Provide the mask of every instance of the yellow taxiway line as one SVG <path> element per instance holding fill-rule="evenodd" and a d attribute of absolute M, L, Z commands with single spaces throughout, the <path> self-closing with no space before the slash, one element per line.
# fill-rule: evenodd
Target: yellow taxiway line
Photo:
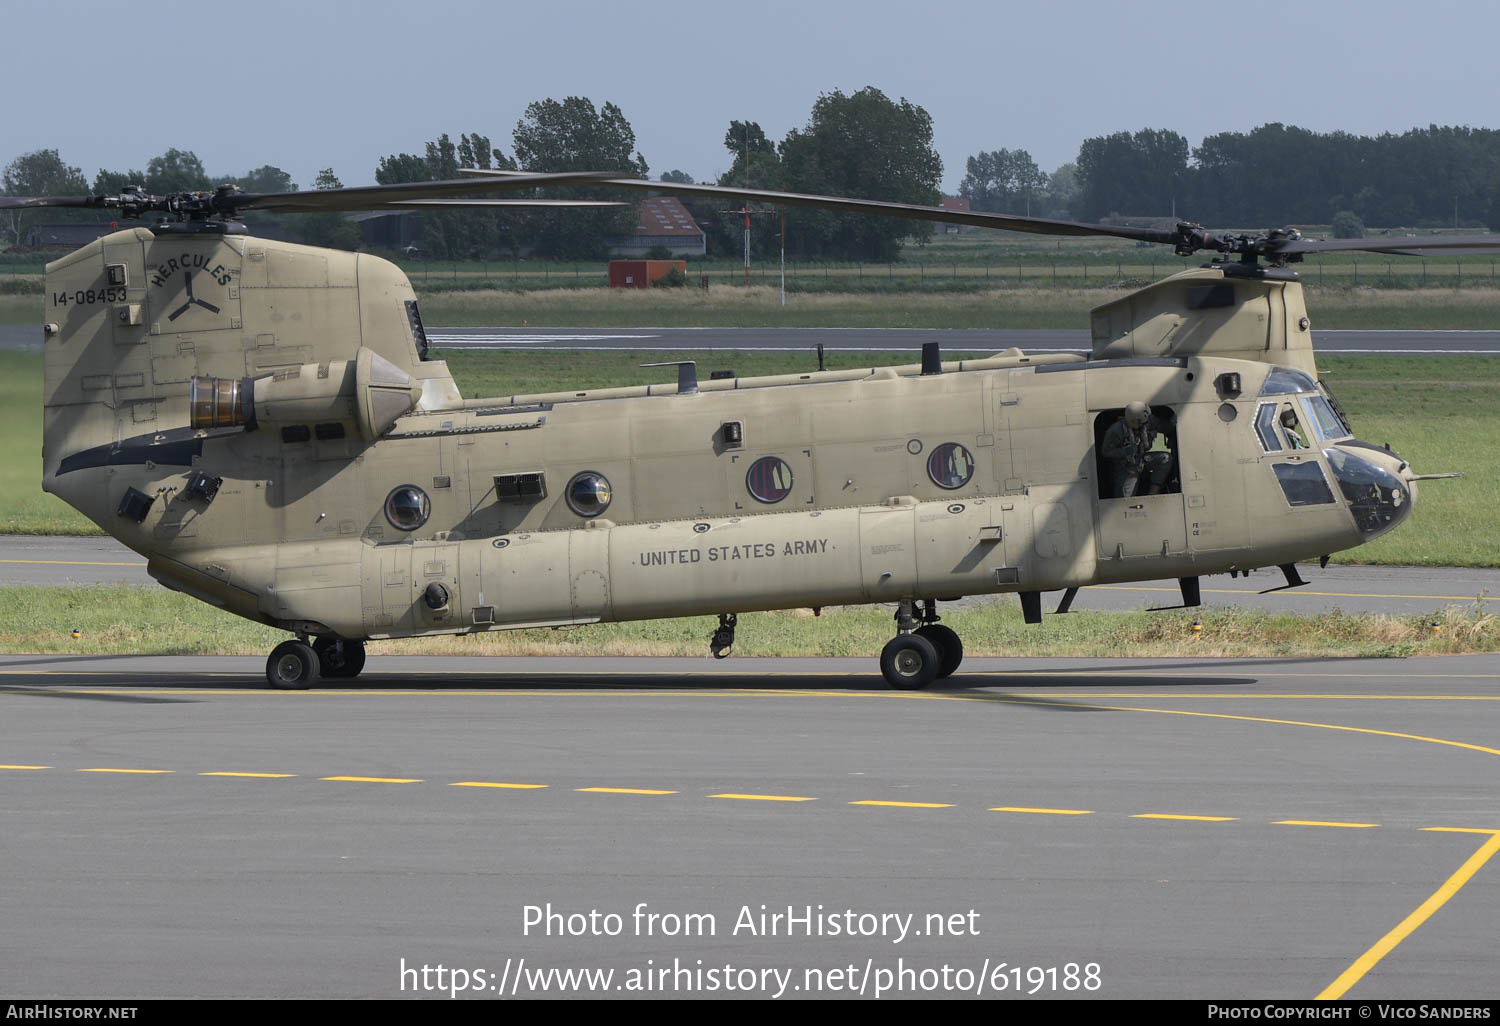
<path fill-rule="evenodd" d="M 1023 807 L 1005 806 L 1003 807 L 993 807 L 988 811 L 1001 812 L 1071 816 L 1094 814 L 1093 810 L 1087 810 Z"/>
<path fill-rule="evenodd" d="M 293 778 L 297 774 L 283 773 L 249 772 L 228 771 L 201 772 L 199 776 L 242 778 L 271 779 L 284 779 Z"/>
<path fill-rule="evenodd" d="M 1492 832 L 1490 838 L 1420 906 L 1383 937 L 1322 991 L 1316 996 L 1316 1000 L 1338 1000 L 1372 969 L 1379 961 L 1393 950 L 1454 896 L 1496 852 L 1500 852 L 1500 832 Z M 1443 828 L 1424 828 L 1429 830 L 1451 832 L 1483 832 Z"/>
<path fill-rule="evenodd" d="M 473 781 L 459 781 L 449 785 L 456 787 L 468 787 L 529 790 L 534 789 L 546 789 L 549 785 L 542 784 L 515 783 L 507 782 Z"/>
<path fill-rule="evenodd" d="M 134 774 L 155 775 L 175 773 L 175 770 L 140 768 L 113 768 L 96 767 L 92 768 L 81 768 L 76 772 L 95 773 Z"/>
<path fill-rule="evenodd" d="M 817 800 L 813 797 L 799 796 L 756 794 L 728 793 L 720 793 L 707 796 L 710 798 L 752 801 L 785 802 L 804 802 Z"/>

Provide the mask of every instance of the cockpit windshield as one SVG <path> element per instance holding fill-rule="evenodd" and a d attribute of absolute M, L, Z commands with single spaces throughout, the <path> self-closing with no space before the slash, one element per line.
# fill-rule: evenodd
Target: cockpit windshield
<path fill-rule="evenodd" d="M 1318 387 L 1315 381 L 1305 373 L 1296 369 L 1282 366 L 1272 366 L 1261 390 L 1261 396 L 1278 395 L 1302 392 L 1318 392 Z"/>
<path fill-rule="evenodd" d="M 1323 450 L 1333 474 L 1362 534 L 1368 539 L 1387 531 L 1406 518 L 1412 507 L 1406 485 L 1395 474 L 1367 460 L 1339 448 L 1331 447 Z"/>

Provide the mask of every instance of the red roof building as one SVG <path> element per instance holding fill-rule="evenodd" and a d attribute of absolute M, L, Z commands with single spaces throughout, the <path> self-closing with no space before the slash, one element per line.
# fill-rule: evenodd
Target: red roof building
<path fill-rule="evenodd" d="M 637 205 L 638 221 L 635 233 L 627 238 L 615 240 L 611 253 L 620 256 L 642 256 L 655 247 L 664 247 L 674 256 L 702 256 L 705 252 L 705 236 L 683 204 L 677 198 L 662 196 L 643 200 Z"/>
<path fill-rule="evenodd" d="M 957 211 L 968 213 L 971 209 L 969 199 L 965 197 L 953 197 L 943 196 L 941 202 L 942 208 L 946 210 Z M 945 224 L 942 229 L 947 233 L 954 234 L 973 230 L 972 226 L 952 224 Z"/>

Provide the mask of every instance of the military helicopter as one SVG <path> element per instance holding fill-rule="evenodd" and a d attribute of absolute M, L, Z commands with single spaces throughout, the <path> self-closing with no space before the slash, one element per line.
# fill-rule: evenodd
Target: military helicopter
<path fill-rule="evenodd" d="M 1017 592 L 1028 623 L 1042 620 L 1041 593 L 1063 590 L 1062 610 L 1085 585 L 1178 577 L 1185 606 L 1198 605 L 1200 576 L 1282 566 L 1353 547 L 1394 528 L 1411 513 L 1421 478 L 1395 452 L 1356 439 L 1342 410 L 1319 381 L 1302 290 L 1290 265 L 1307 253 L 1342 249 L 1411 252 L 1412 240 L 1309 240 L 1290 228 L 1255 235 L 1214 232 L 1186 222 L 1164 231 L 957 211 L 877 201 L 619 179 L 605 173 L 499 175 L 305 193 L 246 194 L 233 187 L 172 195 L 0 198 L 0 206 L 86 206 L 159 221 L 107 235 L 46 267 L 43 484 L 146 559 L 149 573 L 164 586 L 295 635 L 270 652 L 265 676 L 276 689 L 358 676 L 368 640 L 718 613 L 711 653 L 728 653 L 740 611 L 893 603 L 894 633 L 879 662 L 893 688 L 921 689 L 960 667 L 963 641 L 939 620 L 938 603 L 969 595 Z M 519 202 L 473 195 L 576 184 L 697 193 L 1051 234 L 1118 236 L 1218 257 L 1093 310 L 1091 356 L 1008 351 L 983 359 L 945 361 L 933 343 L 910 365 L 699 382 L 693 364 L 680 364 L 677 383 L 463 400 L 444 362 L 432 358 L 412 286 L 397 266 L 373 256 L 252 238 L 234 218 L 239 212 L 458 207 Z M 1491 237 L 1423 239 L 1422 249 L 1494 249 Z"/>

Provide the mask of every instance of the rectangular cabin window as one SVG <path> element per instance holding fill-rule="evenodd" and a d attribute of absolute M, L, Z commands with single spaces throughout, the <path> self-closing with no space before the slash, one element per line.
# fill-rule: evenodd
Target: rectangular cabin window
<path fill-rule="evenodd" d="M 1334 503 L 1334 497 L 1321 466 L 1315 462 L 1296 463 L 1286 462 L 1273 464 L 1273 469 L 1289 504 L 1294 508 Z"/>

